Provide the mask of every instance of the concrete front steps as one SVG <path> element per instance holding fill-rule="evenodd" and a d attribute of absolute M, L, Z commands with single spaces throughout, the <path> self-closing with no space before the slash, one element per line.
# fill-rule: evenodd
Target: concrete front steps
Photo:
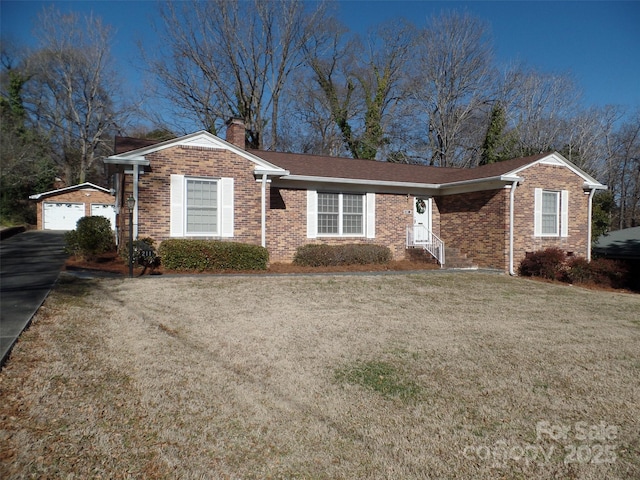
<path fill-rule="evenodd" d="M 444 268 L 459 269 L 476 269 L 479 267 L 473 263 L 473 260 L 456 248 L 450 247 L 445 247 L 445 263 Z M 417 247 L 407 249 L 407 258 L 412 261 L 438 264 L 437 260 L 428 252 L 422 248 Z"/>

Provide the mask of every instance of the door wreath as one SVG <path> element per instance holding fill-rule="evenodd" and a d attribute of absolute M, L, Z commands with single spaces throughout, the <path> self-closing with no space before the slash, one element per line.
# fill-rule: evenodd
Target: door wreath
<path fill-rule="evenodd" d="M 418 214 L 423 214 L 426 210 L 426 204 L 424 200 L 419 198 L 417 198 L 416 201 L 416 210 Z"/>

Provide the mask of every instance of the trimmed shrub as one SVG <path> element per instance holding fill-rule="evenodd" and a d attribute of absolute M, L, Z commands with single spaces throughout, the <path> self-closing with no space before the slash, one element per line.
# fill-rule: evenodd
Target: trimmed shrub
<path fill-rule="evenodd" d="M 566 256 L 565 252 L 558 248 L 548 248 L 543 250 L 538 251 L 528 254 L 522 261 L 519 267 L 519 274 L 523 276 L 533 276 L 553 280 L 563 280 L 565 275 L 565 266 Z"/>
<path fill-rule="evenodd" d="M 519 273 L 524 276 L 533 276 L 576 284 L 591 284 L 609 288 L 630 288 L 630 277 L 628 271 L 623 262 L 607 259 L 597 258 L 589 262 L 584 257 L 573 257 L 567 258 L 562 250 L 555 248 L 548 248 L 528 255 L 520 264 Z"/>
<path fill-rule="evenodd" d="M 114 233 L 111 228 L 111 223 L 107 218 L 100 216 L 89 216 L 78 219 L 76 229 L 65 233 L 66 252 L 70 254 L 90 260 L 103 253 L 111 251 L 115 251 L 115 240 Z"/>
<path fill-rule="evenodd" d="M 569 259 L 567 263 L 566 280 L 570 283 L 582 283 L 584 284 L 593 282 L 593 269 L 591 264 L 584 257 L 575 257 Z"/>
<path fill-rule="evenodd" d="M 596 284 L 613 288 L 629 288 L 631 283 L 628 270 L 623 262 L 602 258 L 597 258 L 592 260 L 589 264 L 591 271 L 591 281 Z"/>
<path fill-rule="evenodd" d="M 268 251 L 261 246 L 232 242 L 191 239 L 171 239 L 163 241 L 160 245 L 159 251 L 164 267 L 171 270 L 193 270 L 197 271 L 224 270 L 266 270 L 268 262 Z"/>
<path fill-rule="evenodd" d="M 308 244 L 297 248 L 293 262 L 295 265 L 316 267 L 323 266 L 357 265 L 376 264 L 382 264 L 387 263 L 391 260 L 392 256 L 390 249 L 385 246 L 370 244 L 354 244 L 338 245 Z"/>

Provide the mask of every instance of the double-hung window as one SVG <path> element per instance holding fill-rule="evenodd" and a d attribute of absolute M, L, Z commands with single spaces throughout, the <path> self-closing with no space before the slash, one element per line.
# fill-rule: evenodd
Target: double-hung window
<path fill-rule="evenodd" d="M 542 191 L 541 234 L 544 235 L 559 236 L 559 226 L 560 220 L 559 216 L 560 212 L 560 192 L 554 191 Z"/>
<path fill-rule="evenodd" d="M 318 235 L 358 236 L 364 235 L 365 214 L 364 205 L 364 195 L 356 194 L 328 193 L 319 193 L 317 195 L 317 231 Z"/>
<path fill-rule="evenodd" d="M 219 178 L 193 177 L 172 173 L 170 183 L 170 236 L 176 238 L 188 236 L 198 237 L 234 237 L 234 179 L 223 177 Z"/>
<path fill-rule="evenodd" d="M 218 227 L 218 181 L 214 179 L 186 179 L 186 233 L 196 235 L 200 234 L 205 235 L 217 235 L 219 230 Z"/>
<path fill-rule="evenodd" d="M 546 190 L 539 188 L 535 188 L 535 213 L 534 226 L 535 236 L 544 237 L 568 237 L 568 190 Z"/>

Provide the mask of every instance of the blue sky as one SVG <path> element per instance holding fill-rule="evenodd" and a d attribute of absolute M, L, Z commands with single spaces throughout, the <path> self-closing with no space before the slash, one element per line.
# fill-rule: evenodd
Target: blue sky
<path fill-rule="evenodd" d="M 355 31 L 364 31 L 368 27 L 392 18 L 405 17 L 417 25 L 424 25 L 429 16 L 451 9 L 464 10 L 486 21 L 490 26 L 498 61 L 502 63 L 522 62 L 543 72 L 572 74 L 583 91 L 583 105 L 587 107 L 611 104 L 624 106 L 630 110 L 640 108 L 640 1 L 477 1 L 473 2 L 399 1 L 339 1 L 336 5 L 342 22 Z M 27 44 L 32 42 L 31 33 L 34 19 L 43 6 L 55 3 L 61 11 L 93 12 L 116 29 L 113 52 L 120 67 L 129 72 L 129 78 L 138 79 L 138 75 L 132 73 L 137 57 L 136 39 L 142 39 L 147 46 L 153 47 L 154 35 L 150 25 L 156 14 L 156 1 L 76 1 L 53 2 L 0 0 L 1 32 Z"/>

